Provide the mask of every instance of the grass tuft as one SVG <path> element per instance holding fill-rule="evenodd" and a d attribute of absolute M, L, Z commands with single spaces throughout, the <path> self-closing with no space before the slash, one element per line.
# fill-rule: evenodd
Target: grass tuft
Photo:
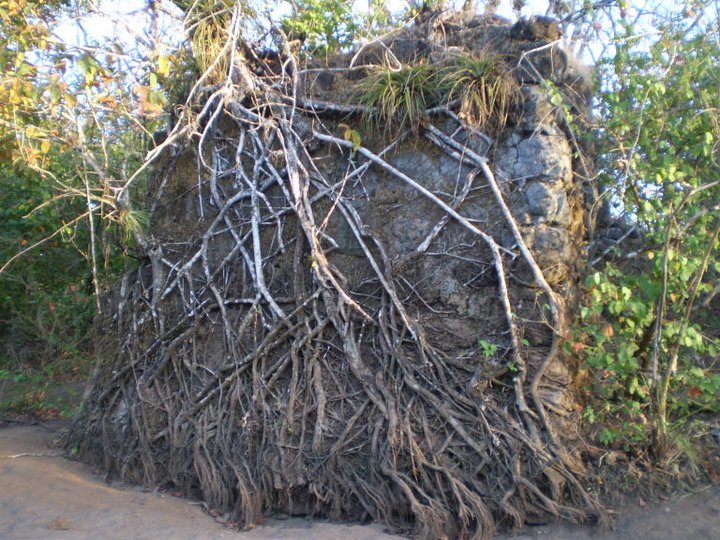
<path fill-rule="evenodd" d="M 368 109 L 365 119 L 371 127 L 391 137 L 408 130 L 418 135 L 422 119 L 426 114 L 427 109 L 441 104 L 447 91 L 442 74 L 435 65 L 422 63 L 414 65 L 407 65 L 397 68 L 386 66 L 379 67 L 359 84 L 358 102 Z"/>
<path fill-rule="evenodd" d="M 511 107 L 519 95 L 519 85 L 506 66 L 499 54 L 486 53 L 456 55 L 448 59 L 443 68 L 445 85 L 449 88 L 448 100 L 459 100 L 459 116 L 475 127 L 484 128 L 494 132 L 502 130 L 508 122 Z"/>
<path fill-rule="evenodd" d="M 421 63 L 394 68 L 386 65 L 378 67 L 360 83 L 356 98 L 357 102 L 367 108 L 365 119 L 371 128 L 381 132 L 389 138 L 408 130 L 417 136 L 428 109 L 457 102 L 459 106 L 459 116 L 473 126 L 495 132 L 502 130 L 508 121 L 512 104 L 519 98 L 519 86 L 500 56 L 492 53 L 451 55 L 439 64 Z"/>
<path fill-rule="evenodd" d="M 137 233 L 142 233 L 147 229 L 148 223 L 148 213 L 143 210 L 128 210 L 122 209 L 119 215 L 119 222 L 122 232 L 123 240 L 126 244 L 132 242 Z"/>

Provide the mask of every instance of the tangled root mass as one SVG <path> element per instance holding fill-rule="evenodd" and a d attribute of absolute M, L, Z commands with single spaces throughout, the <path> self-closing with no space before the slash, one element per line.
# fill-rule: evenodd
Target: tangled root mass
<path fill-rule="evenodd" d="M 234 81 L 215 88 L 206 126 L 175 157 L 162 157 L 146 203 L 151 212 L 151 230 L 142 240 L 146 261 L 110 292 L 98 323 L 98 365 L 91 391 L 69 442 L 83 456 L 128 481 L 179 489 L 229 511 L 247 528 L 273 510 L 343 519 L 374 519 L 425 538 L 488 538 L 498 526 L 520 526 L 528 519 L 549 514 L 573 521 L 605 516 L 581 485 L 582 468 L 561 421 L 543 397 L 555 364 L 568 309 L 527 246 L 507 200 L 511 196 L 495 177 L 491 155 L 468 142 L 477 131 L 447 108 L 425 118 L 417 140 L 386 142 L 368 136 L 362 143 L 344 136 L 338 111 L 353 112 L 353 104 L 326 104 L 322 114 L 298 100 L 301 68 L 291 59 L 272 77 L 258 76 L 247 58 L 236 63 Z M 403 165 L 402 155 L 423 154 L 435 163 L 455 163 L 454 192 L 424 181 Z M 411 205 L 428 219 L 415 230 L 406 222 L 395 232 L 391 216 L 411 214 Z M 463 290 L 479 301 L 471 315 Z M 485 208 L 483 220 L 472 214 L 473 203 Z M 456 315 L 462 301 L 464 320 Z"/>

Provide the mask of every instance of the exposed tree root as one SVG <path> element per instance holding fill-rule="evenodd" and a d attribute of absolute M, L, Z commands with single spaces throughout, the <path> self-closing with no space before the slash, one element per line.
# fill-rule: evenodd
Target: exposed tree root
<path fill-rule="evenodd" d="M 159 230 L 146 240 L 148 261 L 111 301 L 114 310 L 104 322 L 107 334 L 93 388 L 70 441 L 82 456 L 103 463 L 109 473 L 134 482 L 172 486 L 201 497 L 211 506 L 231 508 L 242 525 L 250 527 L 273 509 L 345 519 L 375 519 L 426 538 L 487 538 L 500 526 L 520 526 L 529 518 L 550 515 L 573 521 L 607 518 L 597 503 L 582 487 L 580 462 L 570 456 L 538 389 L 549 365 L 556 360 L 566 317 L 564 308 L 525 244 L 487 160 L 431 124 L 424 132 L 437 148 L 475 169 L 453 199 L 431 191 L 386 160 L 387 148 L 376 152 L 335 136 L 318 121 L 310 128 L 311 110 L 346 111 L 351 106 L 294 99 L 294 84 L 283 94 L 236 63 L 243 85 L 228 84 L 216 92 L 223 98 L 196 143 L 203 178 L 192 198 L 200 216 L 194 229 L 166 239 Z M 419 316 L 421 293 L 403 270 L 424 256 L 443 229 L 452 221 L 485 245 L 476 249 L 495 288 L 505 351 L 494 371 L 479 375 L 478 356 L 443 349 Z M 385 245 L 345 194 L 349 186 L 358 184 L 369 169 L 392 175 L 433 203 L 442 216 L 411 256 L 402 261 L 390 258 Z M 542 362 L 529 362 L 506 262 L 516 256 L 500 245 L 495 234 L 464 216 L 460 209 L 478 176 L 489 187 L 543 298 L 550 308 L 547 320 L 550 341 Z M 331 218 L 343 222 L 352 236 L 365 277 L 350 276 L 332 261 L 336 245 L 329 223 Z M 340 164 L 334 177 L 321 162 L 329 158 Z M 148 207 L 181 207 L 152 199 Z M 543 321 L 543 309 L 522 312 Z M 168 197 L 162 188 L 153 195 Z"/>

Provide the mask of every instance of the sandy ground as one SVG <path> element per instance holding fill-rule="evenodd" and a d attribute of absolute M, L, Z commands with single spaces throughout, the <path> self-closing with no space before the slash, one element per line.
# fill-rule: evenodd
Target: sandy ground
<path fill-rule="evenodd" d="M 285 539 L 294 540 L 396 540 L 402 537 L 386 534 L 380 525 L 349 525 L 297 518 L 271 519 L 255 530 L 238 533 L 221 525 L 196 503 L 168 495 L 109 485 L 81 464 L 63 459 L 60 450 L 52 447 L 53 432 L 44 426 L 14 426 L 0 428 L 0 540 L 41 539 L 135 540 L 140 539 L 206 540 L 222 539 L 245 540 Z M 697 494 L 621 516 L 614 531 L 601 533 L 589 527 L 547 526 L 529 528 L 500 538 L 522 540 L 541 538 L 557 540 L 720 540 L 720 485 Z"/>

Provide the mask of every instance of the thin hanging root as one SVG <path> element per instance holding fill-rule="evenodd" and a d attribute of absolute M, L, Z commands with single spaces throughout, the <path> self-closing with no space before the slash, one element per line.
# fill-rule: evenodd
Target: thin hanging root
<path fill-rule="evenodd" d="M 516 399 L 519 410 L 528 417 L 535 416 L 533 412 L 528 406 L 525 400 L 523 386 L 526 370 L 525 363 L 520 354 L 519 343 L 507 286 L 506 274 L 502 257 L 500 252 L 501 248 L 492 237 L 471 223 L 431 192 L 372 152 L 362 146 L 355 148 L 352 142 L 316 132 L 315 135 L 318 139 L 345 147 L 352 148 L 415 189 L 434 203 L 463 226 L 482 239 L 491 251 L 499 282 L 499 294 L 510 334 L 511 352 L 513 360 L 518 368 L 518 375 L 515 380 Z M 534 437 L 538 436 L 532 417 L 527 420 Z"/>
<path fill-rule="evenodd" d="M 451 149 L 449 153 L 461 161 L 467 159 L 480 168 L 492 191 L 496 201 L 502 212 L 524 259 L 531 269 L 534 278 L 545 294 L 549 304 L 551 313 L 552 342 L 550 350 L 542 364 L 535 374 L 531 383 L 531 395 L 541 417 L 544 426 L 553 444 L 557 444 L 557 438 L 548 417 L 538 391 L 539 384 L 547 369 L 558 356 L 560 344 L 560 338 L 564 333 L 564 307 L 548 283 L 543 273 L 526 244 L 515 219 L 505 201 L 493 173 L 484 157 L 480 156 L 470 149 L 460 144 L 431 124 L 426 127 L 431 136 L 431 140 Z M 519 351 L 519 343 L 513 334 L 512 345 L 514 351 Z M 525 373 L 524 361 L 520 360 Z M 516 361 L 520 359 L 520 355 L 516 354 Z"/>

